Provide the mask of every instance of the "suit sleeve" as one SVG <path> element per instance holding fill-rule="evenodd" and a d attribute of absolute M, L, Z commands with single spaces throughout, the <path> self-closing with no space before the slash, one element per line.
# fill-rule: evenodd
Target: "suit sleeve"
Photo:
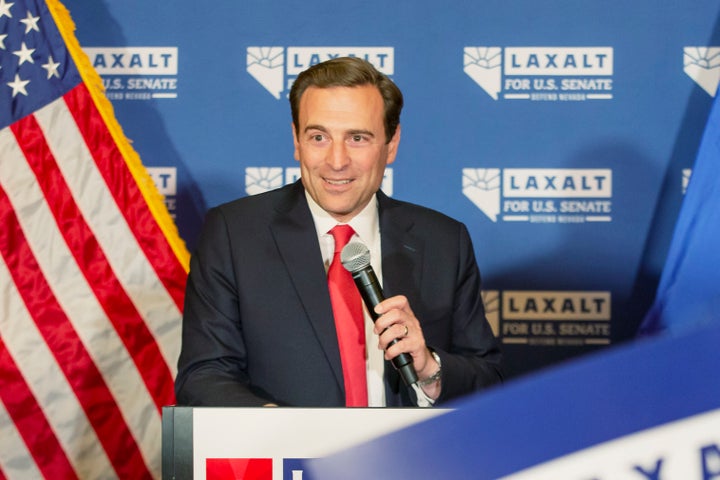
<path fill-rule="evenodd" d="M 502 381 L 501 354 L 497 341 L 486 318 L 481 291 L 481 279 L 470 237 L 465 226 L 461 224 L 458 237 L 457 262 L 450 326 L 447 335 L 449 342 L 437 345 L 432 345 L 432 338 L 427 338 L 428 346 L 438 354 L 442 363 L 442 393 L 435 404 L 441 404 L 447 401 L 488 387 Z"/>
<path fill-rule="evenodd" d="M 247 372 L 247 354 L 239 316 L 237 288 L 232 259 L 233 254 L 226 220 L 218 208 L 209 211 L 200 237 L 198 246 L 191 260 L 184 307 L 182 335 L 182 346 L 178 364 L 178 374 L 175 384 L 176 395 L 178 404 L 196 406 L 258 406 L 274 401 L 249 387 Z"/>

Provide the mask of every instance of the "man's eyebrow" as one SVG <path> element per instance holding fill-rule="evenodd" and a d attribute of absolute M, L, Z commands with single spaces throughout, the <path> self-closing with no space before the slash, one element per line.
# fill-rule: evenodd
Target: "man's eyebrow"
<path fill-rule="evenodd" d="M 311 125 L 307 125 L 304 129 L 304 132 L 307 132 L 311 130 L 319 130 L 323 132 L 327 132 L 327 130 L 324 126 L 320 125 L 316 125 L 310 124 Z"/>
<path fill-rule="evenodd" d="M 354 130 L 350 130 L 346 133 L 349 135 L 355 135 L 360 134 L 368 136 L 374 138 L 375 134 L 371 131 L 362 129 L 356 129 Z"/>
<path fill-rule="evenodd" d="M 364 129 L 351 129 L 347 131 L 346 130 L 345 135 L 355 135 L 360 134 L 368 136 L 375 139 L 375 135 L 372 131 Z M 328 129 L 322 125 L 316 124 L 309 124 L 303 129 L 304 133 L 306 133 L 313 130 L 317 130 L 328 134 Z"/>

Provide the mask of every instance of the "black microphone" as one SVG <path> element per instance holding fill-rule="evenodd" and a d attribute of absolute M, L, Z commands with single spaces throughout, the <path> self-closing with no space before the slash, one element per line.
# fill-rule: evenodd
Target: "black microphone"
<path fill-rule="evenodd" d="M 364 244 L 357 242 L 346 244 L 341 253 L 341 262 L 344 268 L 350 272 L 373 321 L 376 321 L 379 315 L 374 311 L 374 307 L 384 300 L 380 286 L 370 262 L 370 252 Z M 408 353 L 402 353 L 391 360 L 394 367 L 399 371 L 405 385 L 410 386 L 419 380 L 413 364 L 412 356 Z M 400 340 L 395 339 L 388 344 L 393 345 Z"/>

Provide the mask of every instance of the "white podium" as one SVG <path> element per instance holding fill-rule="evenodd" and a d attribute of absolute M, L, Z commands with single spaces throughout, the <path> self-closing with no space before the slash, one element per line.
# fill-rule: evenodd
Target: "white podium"
<path fill-rule="evenodd" d="M 441 409 L 396 408 L 211 408 L 163 407 L 162 458 L 162 478 L 166 480 L 243 478 L 241 470 L 252 469 L 256 472 L 246 475 L 253 480 L 308 480 L 302 469 L 302 461 L 326 456 L 383 435 L 443 414 L 449 411 Z M 236 470 L 236 477 L 219 473 Z"/>

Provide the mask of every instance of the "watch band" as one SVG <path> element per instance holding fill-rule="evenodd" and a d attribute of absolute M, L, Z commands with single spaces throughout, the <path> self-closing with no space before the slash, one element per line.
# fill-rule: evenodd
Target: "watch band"
<path fill-rule="evenodd" d="M 423 380 L 420 380 L 416 383 L 420 386 L 426 386 L 436 382 L 441 379 L 442 365 L 439 355 L 435 352 L 431 350 L 431 354 L 437 363 L 438 367 L 437 371 L 427 378 Z"/>

